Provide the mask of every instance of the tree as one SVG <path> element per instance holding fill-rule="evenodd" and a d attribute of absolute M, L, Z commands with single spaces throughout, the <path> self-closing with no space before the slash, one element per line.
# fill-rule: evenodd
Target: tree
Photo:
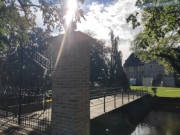
<path fill-rule="evenodd" d="M 115 37 L 113 32 L 112 30 L 110 34 L 111 38 L 111 42 L 112 46 L 111 51 L 111 57 L 110 74 L 110 86 L 113 87 L 121 87 L 126 89 L 129 88 L 129 82 L 127 77 L 123 69 L 122 64 L 122 55 L 121 51 L 118 51 L 118 49 L 119 37 Z"/>
<path fill-rule="evenodd" d="M 9 4 L 5 1 L 0 1 L 0 55 L 7 55 L 12 53 L 16 50 L 16 46 L 20 40 L 21 37 L 21 42 L 25 41 L 27 40 L 27 36 L 26 34 L 28 26 L 25 17 L 21 16 L 20 15 L 17 8 L 15 8 L 13 3 L 11 4 Z"/>
<path fill-rule="evenodd" d="M 33 60 L 33 55 L 35 51 L 41 51 L 39 52 L 45 55 L 47 50 L 48 45 L 46 43 L 47 39 L 51 38 L 50 37 L 50 34 L 40 28 L 37 28 L 37 27 L 32 30 L 34 31 L 30 31 L 26 34 L 29 36 L 29 44 L 24 47 L 23 48 L 23 53 L 22 50 L 21 46 L 18 46 L 16 50 L 16 51 L 8 55 L 7 54 L 3 64 L 0 67 L 0 72 L 1 80 L 2 80 L 0 85 L 4 87 L 10 86 L 19 87 L 20 83 L 20 78 L 19 80 L 20 72 L 21 72 L 20 69 L 20 59 L 22 59 L 22 65 L 23 69 L 22 73 L 23 77 L 22 84 L 22 88 L 32 88 L 30 89 L 41 88 L 45 87 L 48 89 L 50 86 L 51 85 L 46 83 L 48 83 L 47 80 L 49 76 L 45 75 L 45 70 L 40 66 Z M 23 54 L 23 56 L 21 56 L 21 54 L 22 52 Z"/>
<path fill-rule="evenodd" d="M 132 44 L 132 49 L 139 58 L 144 61 L 148 62 L 151 60 L 157 60 L 159 63 L 164 65 L 166 73 L 173 72 L 180 74 L 180 49 L 179 45 L 180 41 L 180 19 L 179 21 L 180 15 L 180 8 L 179 1 L 177 0 L 170 0 L 172 1 L 164 0 L 137 0 L 136 5 L 138 7 L 141 9 L 141 22 L 138 22 L 137 16 L 138 18 L 139 13 L 132 14 L 127 18 L 127 22 L 132 22 L 133 29 L 141 25 L 143 29 L 135 38 Z"/>
<path fill-rule="evenodd" d="M 4 55 L 14 53 L 12 52 L 18 48 L 15 47 L 21 44 L 21 45 L 25 45 L 27 44 L 29 40 L 29 36 L 27 34 L 30 29 L 31 31 L 33 27 L 36 26 L 36 12 L 38 11 L 42 12 L 42 16 L 44 23 L 45 26 L 47 26 L 47 31 L 50 31 L 49 32 L 54 28 L 61 30 L 63 25 L 65 24 L 65 17 L 68 11 L 67 2 L 68 1 L 62 0 L 39 0 L 35 2 L 32 1 L 34 0 L 1 0 L 0 3 L 0 55 Z M 83 17 L 83 10 L 79 8 L 77 8 L 74 12 L 76 13 L 73 18 L 72 20 L 73 20 L 72 24 L 76 25 L 77 22 L 80 22 L 80 18 Z M 82 3 L 83 5 L 84 0 L 77 0 L 78 3 Z M 69 1 L 73 3 L 73 0 Z"/>
<path fill-rule="evenodd" d="M 94 39 L 96 41 L 91 44 L 90 65 L 90 75 L 91 87 L 94 87 L 96 83 L 101 86 L 107 86 L 108 79 L 109 75 L 109 61 L 108 56 L 107 58 L 109 52 L 109 48 L 105 46 L 105 42 L 104 42 L 100 40 Z"/>

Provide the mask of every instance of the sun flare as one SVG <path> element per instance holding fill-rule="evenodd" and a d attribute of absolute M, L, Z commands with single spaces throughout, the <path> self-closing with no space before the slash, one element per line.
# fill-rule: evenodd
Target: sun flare
<path fill-rule="evenodd" d="M 68 9 L 66 15 L 66 24 L 68 25 L 72 22 L 73 18 L 75 15 L 76 11 L 78 7 L 78 3 L 77 0 L 68 0 L 67 3 L 67 7 Z"/>

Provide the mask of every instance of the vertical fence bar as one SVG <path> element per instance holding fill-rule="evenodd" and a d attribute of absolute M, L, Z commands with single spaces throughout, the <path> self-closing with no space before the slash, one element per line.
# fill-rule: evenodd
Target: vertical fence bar
<path fill-rule="evenodd" d="M 136 89 L 137 99 L 138 97 L 138 90 Z"/>
<path fill-rule="evenodd" d="M 116 92 L 114 90 L 114 108 L 116 108 Z"/>
<path fill-rule="evenodd" d="M 134 99 L 134 91 L 132 91 L 133 95 L 133 101 Z"/>
<path fill-rule="evenodd" d="M 22 88 L 22 77 L 23 63 L 23 48 L 22 43 L 20 43 L 21 45 L 20 44 L 21 48 L 20 59 L 20 82 L 19 95 L 19 108 L 18 121 L 19 126 L 21 122 L 21 102 L 22 98 L 21 100 L 22 96 L 21 94 Z"/>
<path fill-rule="evenodd" d="M 129 89 L 128 91 L 128 103 L 129 101 Z"/>
<path fill-rule="evenodd" d="M 105 107 L 105 101 L 106 93 L 104 91 L 104 112 L 106 112 Z"/>
<path fill-rule="evenodd" d="M 143 95 L 142 90 L 140 91 L 141 93 L 141 98 Z"/>
<path fill-rule="evenodd" d="M 141 89 L 139 92 L 139 97 L 141 97 Z"/>
<path fill-rule="evenodd" d="M 122 93 L 122 104 L 124 104 L 123 101 L 123 90 Z"/>
<path fill-rule="evenodd" d="M 141 98 L 143 95 L 143 90 L 141 90 Z"/>

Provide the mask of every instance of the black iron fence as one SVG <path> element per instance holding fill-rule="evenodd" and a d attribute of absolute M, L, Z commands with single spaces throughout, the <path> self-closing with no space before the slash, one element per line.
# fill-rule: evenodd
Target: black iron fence
<path fill-rule="evenodd" d="M 19 91 L 20 89 L 16 87 L 8 87 L 4 88 L 0 88 L 0 118 L 1 118 L 14 122 L 14 123 L 33 128 L 48 132 L 50 132 L 51 128 L 51 114 L 52 110 L 51 106 L 52 102 L 52 90 L 45 89 L 36 88 L 38 89 L 21 89 L 21 96 L 19 95 Z M 97 100 L 102 102 L 97 102 L 94 104 L 90 104 L 90 107 L 95 107 L 101 105 L 101 109 L 104 113 L 109 111 L 109 106 L 111 106 L 111 109 L 117 108 L 125 104 L 133 101 L 149 93 L 146 89 L 140 90 L 128 90 L 124 91 L 119 88 L 109 88 L 107 89 L 95 90 L 91 90 L 90 93 L 91 94 L 90 98 L 90 102 L 94 102 L 94 100 Z"/>
<path fill-rule="evenodd" d="M 19 93 L 20 89 L 11 87 L 6 87 L 8 88 L 1 88 L 0 91 L 0 117 L 2 118 L 24 126 L 30 127 L 49 132 L 50 131 L 51 113 L 51 102 L 52 100 L 51 95 L 52 94 L 47 91 L 40 90 L 22 89 L 21 90 L 21 99 Z"/>
<path fill-rule="evenodd" d="M 51 61 L 39 53 L 34 45 L 30 45 L 22 46 L 22 45 L 17 48 L 17 50 L 10 55 L 7 55 L 0 66 L 0 117 L 18 124 L 21 125 L 38 129 L 49 132 L 50 131 L 51 115 L 51 103 L 52 99 L 51 97 L 52 93 L 51 82 Z M 51 92 L 47 91 L 51 89 Z"/>

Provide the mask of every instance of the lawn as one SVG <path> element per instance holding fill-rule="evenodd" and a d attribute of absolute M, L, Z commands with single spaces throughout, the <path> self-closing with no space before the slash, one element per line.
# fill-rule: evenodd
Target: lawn
<path fill-rule="evenodd" d="M 157 96 L 162 97 L 180 97 L 180 88 L 176 87 L 154 87 L 152 88 L 157 88 Z M 143 89 L 144 90 L 148 89 L 148 92 L 153 95 L 153 91 L 150 89 L 153 87 L 147 86 L 149 87 L 139 86 L 131 86 L 131 89 L 136 90 L 136 89 L 141 90 Z"/>

